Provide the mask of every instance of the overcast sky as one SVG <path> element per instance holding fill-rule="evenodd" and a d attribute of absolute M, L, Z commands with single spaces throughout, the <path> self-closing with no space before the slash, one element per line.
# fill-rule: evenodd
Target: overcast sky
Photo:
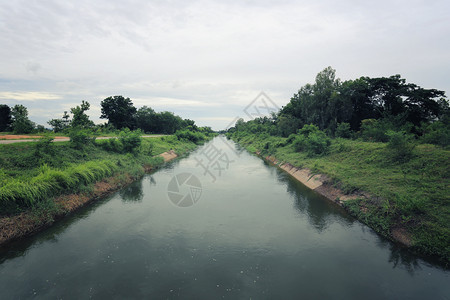
<path fill-rule="evenodd" d="M 61 117 L 64 112 L 86 100 L 91 104 L 90 116 L 97 123 L 106 121 L 100 119 L 100 101 L 109 96 L 118 95 L 130 97 L 137 108 L 146 105 L 158 111 L 169 110 L 200 125 L 208 125 L 216 129 L 223 129 L 237 116 L 245 117 L 244 109 L 262 90 L 280 107 L 286 104 L 294 93 L 304 84 L 313 82 L 316 74 L 328 66 L 332 66 L 342 80 L 400 74 L 409 81 L 425 88 L 435 88 L 450 93 L 450 1 L 397 1 L 393 0 L 367 1 L 346 0 L 336 1 L 253 1 L 249 0 L 213 1 L 80 0 L 74 1 L 32 1 L 0 0 L 0 103 L 12 106 L 19 103 L 28 106 L 31 120 L 44 125 L 49 119 Z"/>

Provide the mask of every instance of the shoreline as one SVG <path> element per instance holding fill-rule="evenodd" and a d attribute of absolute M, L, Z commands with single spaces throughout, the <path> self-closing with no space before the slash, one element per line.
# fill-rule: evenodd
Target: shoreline
<path fill-rule="evenodd" d="M 102 179 L 94 184 L 93 190 L 87 194 L 78 193 L 74 194 L 69 194 L 56 196 L 53 200 L 57 207 L 57 212 L 44 212 L 44 214 L 36 214 L 31 210 L 26 211 L 14 216 L 0 218 L 0 247 L 24 237 L 32 235 L 41 231 L 49 227 L 59 220 L 85 206 L 93 202 L 108 196 L 138 179 L 126 173 L 125 176 L 116 175 Z M 174 150 L 170 150 L 155 156 L 162 157 L 166 163 L 178 157 Z M 142 166 L 146 173 L 153 171 L 155 167 Z"/>
<path fill-rule="evenodd" d="M 350 212 L 344 204 L 348 200 L 364 199 L 368 200 L 377 198 L 365 192 L 346 194 L 341 190 L 333 186 L 327 175 L 314 173 L 309 168 L 299 168 L 287 162 L 279 161 L 275 156 L 263 156 L 260 151 L 255 151 L 257 156 L 271 163 L 291 175 L 295 179 L 310 189 L 325 197 L 330 201 L 342 207 L 351 215 L 361 222 L 365 223 Z M 404 228 L 400 226 L 391 228 L 390 236 L 388 236 L 378 233 L 392 241 L 408 248 L 415 246 L 410 233 Z"/>

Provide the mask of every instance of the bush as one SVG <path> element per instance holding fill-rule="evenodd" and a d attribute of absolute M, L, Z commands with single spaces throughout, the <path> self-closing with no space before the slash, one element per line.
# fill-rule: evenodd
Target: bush
<path fill-rule="evenodd" d="M 326 136 L 326 134 L 317 127 L 313 125 L 305 125 L 301 130 L 300 128 L 299 133 L 294 141 L 294 147 L 296 151 L 305 151 L 308 156 L 322 155 L 327 153 L 331 144 L 330 138 Z"/>
<path fill-rule="evenodd" d="M 121 131 L 119 135 L 119 139 L 125 152 L 136 152 L 139 148 L 140 147 L 142 142 L 142 138 L 141 137 L 142 133 L 140 130 L 132 131 L 131 131 L 127 128 L 125 128 L 125 129 Z"/>
<path fill-rule="evenodd" d="M 342 122 L 344 123 L 341 123 L 337 126 L 335 134 L 336 137 L 346 138 L 350 138 L 351 136 L 350 124 L 348 123 Z"/>
<path fill-rule="evenodd" d="M 35 145 L 35 156 L 37 156 L 38 157 L 42 155 L 42 153 L 50 153 L 50 155 L 53 151 L 52 150 L 53 143 L 54 138 L 50 136 L 45 136 L 41 138 L 40 138 L 36 144 Z"/>
<path fill-rule="evenodd" d="M 180 140 L 187 140 L 195 143 L 198 144 L 206 140 L 206 136 L 200 132 L 195 131 L 183 130 L 178 130 L 175 132 L 175 136 Z"/>
<path fill-rule="evenodd" d="M 423 125 L 424 132 L 420 140 L 422 143 L 426 143 L 433 144 L 441 146 L 446 147 L 450 145 L 450 126 L 445 124 L 441 121 L 437 121 L 428 125 Z"/>
<path fill-rule="evenodd" d="M 91 131 L 90 131 L 86 129 L 74 128 L 69 131 L 70 142 L 74 148 L 79 149 L 83 149 L 85 145 L 91 144 L 95 141 L 95 137 L 93 136 L 92 135 Z"/>
<path fill-rule="evenodd" d="M 412 135 L 407 134 L 403 131 L 398 132 L 389 130 L 386 135 L 389 137 L 389 142 L 386 147 L 389 149 L 391 154 L 394 161 L 404 162 L 408 161 L 412 158 L 413 154 L 413 149 L 415 148 L 415 144 L 413 143 L 413 139 Z"/>
<path fill-rule="evenodd" d="M 387 134 L 388 127 L 386 123 L 378 120 L 372 119 L 364 119 L 366 120 L 362 120 L 361 131 L 361 136 L 365 141 L 386 142 L 390 139 L 389 138 Z"/>

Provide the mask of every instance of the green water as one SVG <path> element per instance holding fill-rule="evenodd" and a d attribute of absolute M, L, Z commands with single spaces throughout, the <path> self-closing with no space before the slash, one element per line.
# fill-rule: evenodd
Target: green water
<path fill-rule="evenodd" d="M 186 157 L 173 163 L 107 198 L 81 210 L 40 234 L 8 245 L 0 249 L 0 299 L 41 298 L 85 299 L 90 297 L 98 299 L 309 299 L 450 299 L 450 273 L 416 257 L 378 236 L 369 228 L 350 217 L 340 208 L 296 182 L 287 174 L 244 151 L 232 142 L 217 138 Z M 192 195 L 185 208 L 175 205 L 168 196 L 168 187 L 175 195 Z M 195 181 L 179 182 L 178 194 L 169 183 L 175 177 L 179 179 L 196 177 L 202 186 L 199 190 Z M 210 175 L 203 170 L 212 154 L 221 161 L 208 167 Z"/>

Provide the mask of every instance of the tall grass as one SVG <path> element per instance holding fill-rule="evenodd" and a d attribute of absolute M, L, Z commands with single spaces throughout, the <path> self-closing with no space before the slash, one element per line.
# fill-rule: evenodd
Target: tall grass
<path fill-rule="evenodd" d="M 87 185 L 111 175 L 118 170 L 118 166 L 109 160 L 102 160 L 98 161 L 90 161 L 79 165 L 75 165 L 63 170 L 54 169 L 46 165 L 40 166 L 40 173 L 26 181 L 11 178 L 4 184 L 0 188 L 0 206 L 9 206 L 14 205 L 29 207 L 43 200 L 56 194 L 75 191 L 81 185 Z"/>

